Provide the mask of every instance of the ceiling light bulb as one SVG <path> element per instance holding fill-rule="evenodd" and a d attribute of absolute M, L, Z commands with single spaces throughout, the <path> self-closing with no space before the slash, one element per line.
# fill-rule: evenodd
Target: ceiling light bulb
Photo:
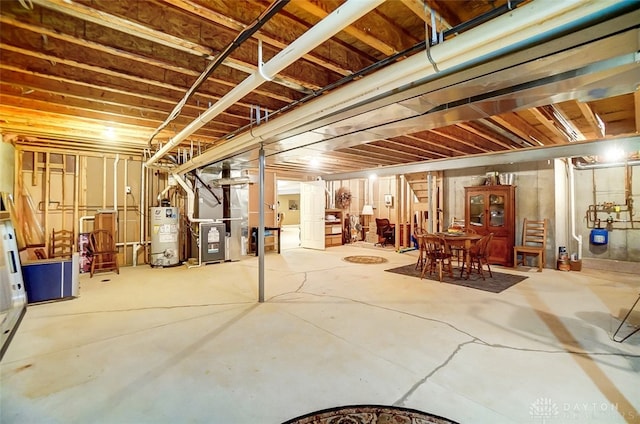
<path fill-rule="evenodd" d="M 615 146 L 610 148 L 605 152 L 604 156 L 604 160 L 608 162 L 615 162 L 620 161 L 624 158 L 625 154 L 624 150 L 619 147 Z"/>
<path fill-rule="evenodd" d="M 103 132 L 104 137 L 110 140 L 114 140 L 116 137 L 116 135 L 114 129 L 110 127 L 109 127 L 105 129 L 104 134 Z"/>

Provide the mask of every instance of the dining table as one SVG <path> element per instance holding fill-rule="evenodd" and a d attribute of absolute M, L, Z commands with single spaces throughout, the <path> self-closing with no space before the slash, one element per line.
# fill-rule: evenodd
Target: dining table
<path fill-rule="evenodd" d="M 440 232 L 436 234 L 444 238 L 449 246 L 456 246 L 463 249 L 463 253 L 465 265 L 467 271 L 466 275 L 466 279 L 468 279 L 471 271 L 471 258 L 469 254 L 470 248 L 478 241 L 482 238 L 482 235 L 474 233 L 462 232 Z"/>
<path fill-rule="evenodd" d="M 466 275 L 466 279 L 469 278 L 471 267 L 471 258 L 469 254 L 469 250 L 476 242 L 482 238 L 482 235 L 474 233 L 464 232 L 437 232 L 435 234 L 443 238 L 449 246 L 456 246 L 462 248 L 463 250 L 465 265 L 467 271 Z M 425 262 L 424 257 L 426 253 L 424 251 L 424 237 L 429 234 L 422 234 L 417 237 L 419 244 L 419 256 L 418 263 L 422 263 L 422 266 L 425 266 Z"/>

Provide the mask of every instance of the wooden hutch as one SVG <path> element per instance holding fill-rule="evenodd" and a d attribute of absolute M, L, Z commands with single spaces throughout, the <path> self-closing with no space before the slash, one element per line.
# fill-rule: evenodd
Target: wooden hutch
<path fill-rule="evenodd" d="M 515 241 L 515 224 L 516 220 L 515 209 L 515 186 L 509 185 L 489 185 L 483 186 L 465 187 L 465 226 L 474 229 L 480 235 L 494 233 L 490 248 L 488 261 L 492 264 L 497 264 L 505 266 L 513 266 L 513 248 Z"/>

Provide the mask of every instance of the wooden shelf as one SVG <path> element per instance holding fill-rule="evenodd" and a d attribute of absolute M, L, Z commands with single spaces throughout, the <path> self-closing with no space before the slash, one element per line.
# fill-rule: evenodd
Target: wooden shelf
<path fill-rule="evenodd" d="M 339 246 L 343 244 L 343 228 L 344 222 L 342 210 L 336 209 L 325 209 L 325 247 Z M 329 219 L 333 217 L 336 219 Z"/>

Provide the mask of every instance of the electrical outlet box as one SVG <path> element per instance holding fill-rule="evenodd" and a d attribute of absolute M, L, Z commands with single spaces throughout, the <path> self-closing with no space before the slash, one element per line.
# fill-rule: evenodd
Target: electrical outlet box
<path fill-rule="evenodd" d="M 125 194 L 131 194 L 131 188 L 130 186 L 126 186 L 125 189 Z"/>

